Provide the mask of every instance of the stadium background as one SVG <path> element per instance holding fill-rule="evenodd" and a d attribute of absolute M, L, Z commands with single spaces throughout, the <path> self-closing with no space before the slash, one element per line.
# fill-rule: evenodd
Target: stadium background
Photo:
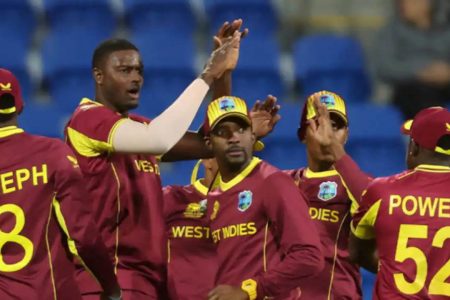
<path fill-rule="evenodd" d="M 266 149 L 258 154 L 280 168 L 292 168 L 306 165 L 304 146 L 297 141 L 296 136 L 300 111 L 306 95 L 318 90 L 327 89 L 337 92 L 347 101 L 350 124 L 350 136 L 347 146 L 348 151 L 364 170 L 376 176 L 388 175 L 404 169 L 405 141 L 398 131 L 403 120 L 398 110 L 388 103 L 390 89 L 375 79 L 372 61 L 376 33 L 392 13 L 392 1 L 379 0 L 131 0 L 0 0 L 2 21 L 0 27 L 3 45 L 0 49 L 0 66 L 10 69 L 17 75 L 22 85 L 26 105 L 20 125 L 29 132 L 61 138 L 64 124 L 82 97 L 93 97 L 93 81 L 90 74 L 91 56 L 95 47 L 101 40 L 114 36 L 128 38 L 139 47 L 145 63 L 145 81 L 138 112 L 146 116 L 154 117 L 171 103 L 200 70 L 211 47 L 211 37 L 224 21 L 242 17 L 251 34 L 242 42 L 240 62 L 233 75 L 233 94 L 243 98 L 250 104 L 270 93 L 277 96 L 282 106 L 282 119 L 273 133 L 265 139 Z M 163 184 L 187 184 L 194 161 L 161 165 Z M 370 299 L 373 276 L 363 272 L 365 299 Z M 192 129 L 198 129 L 204 117 L 204 106 L 195 119 Z"/>

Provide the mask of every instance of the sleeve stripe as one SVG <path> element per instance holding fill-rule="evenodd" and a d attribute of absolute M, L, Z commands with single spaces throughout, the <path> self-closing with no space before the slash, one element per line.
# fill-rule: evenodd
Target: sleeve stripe
<path fill-rule="evenodd" d="M 59 201 L 55 198 L 54 198 L 52 203 L 58 223 L 66 235 L 67 237 L 67 241 L 69 249 L 69 250 L 79 261 L 82 265 L 91 275 L 97 282 L 100 286 L 100 283 L 85 263 L 79 254 L 76 245 L 74 241 L 69 234 L 65 219 L 62 213 Z"/>
<path fill-rule="evenodd" d="M 379 199 L 370 207 L 357 224 L 356 225 L 354 220 L 351 224 L 351 229 L 353 234 L 357 237 L 361 239 L 375 239 L 374 227 L 381 203 L 381 199 Z"/>

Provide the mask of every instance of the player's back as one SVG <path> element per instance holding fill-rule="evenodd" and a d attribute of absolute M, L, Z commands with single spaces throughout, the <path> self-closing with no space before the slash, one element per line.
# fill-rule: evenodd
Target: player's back
<path fill-rule="evenodd" d="M 375 226 L 380 264 L 374 296 L 379 299 L 450 299 L 450 283 L 448 283 L 450 275 L 450 168 L 422 165 L 414 170 L 395 176 L 379 180 L 370 187 L 367 196 L 374 201 L 373 208 L 379 205 Z"/>
<path fill-rule="evenodd" d="M 62 243 L 63 239 L 55 216 L 53 212 L 53 201 L 59 182 L 55 181 L 55 175 L 59 172 L 58 159 L 72 159 L 67 157 L 70 152 L 62 142 L 54 139 L 30 135 L 15 127 L 6 127 L 0 131 L 0 147 L 1 151 L 0 162 L 0 250 L 2 255 L 0 259 L 0 295 L 9 299 L 53 299 L 58 296 L 68 299 L 80 299 L 80 294 L 73 278 L 73 266 L 67 257 L 66 250 Z M 70 291 L 62 296 L 63 290 Z"/>

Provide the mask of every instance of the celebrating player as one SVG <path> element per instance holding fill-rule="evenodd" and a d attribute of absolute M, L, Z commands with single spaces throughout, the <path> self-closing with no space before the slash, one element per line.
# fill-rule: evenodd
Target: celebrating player
<path fill-rule="evenodd" d="M 326 91 L 322 91 L 311 95 L 307 100 L 303 109 L 297 136 L 301 142 L 305 143 L 307 152 L 308 167 L 287 171 L 294 179 L 299 188 L 307 197 L 309 205 L 309 212 L 319 233 L 325 258 L 325 266 L 321 273 L 303 281 L 300 287 L 302 291 L 302 299 L 361 299 L 361 293 L 359 267 L 349 261 L 348 240 L 350 232 L 350 225 L 351 217 L 358 205 L 356 200 L 368 183 L 369 179 L 357 166 L 349 156 L 345 154 L 344 147 L 348 137 L 348 122 L 345 103 L 341 97 L 334 93 Z M 343 176 L 337 172 L 343 169 Z"/>
<path fill-rule="evenodd" d="M 4 69 L 0 69 L 0 147 L 3 151 L 0 160 L 0 299 L 82 299 L 75 280 L 75 269 L 68 257 L 67 246 L 93 274 L 103 288 L 105 299 L 120 299 L 120 291 L 114 271 L 112 262 L 91 217 L 88 197 L 77 161 L 68 147 L 62 141 L 28 134 L 18 127 L 17 118 L 23 107 L 19 83 L 12 73 Z M 62 243 L 67 237 L 68 245 Z"/>
<path fill-rule="evenodd" d="M 351 257 L 362 265 L 374 272 L 378 272 L 373 295 L 374 299 L 450 299 L 450 285 L 448 281 L 450 259 L 450 222 L 450 193 L 449 189 L 450 175 L 450 111 L 441 107 L 432 107 L 420 111 L 413 120 L 407 121 L 403 126 L 403 132 L 410 136 L 407 154 L 407 171 L 388 177 L 375 179 L 369 186 L 362 198 L 361 205 L 352 222 Z"/>
<path fill-rule="evenodd" d="M 139 93 L 143 82 L 141 58 L 137 48 L 126 40 L 109 40 L 99 45 L 93 54 L 93 73 L 96 84 L 96 93 L 95 100 L 83 99 L 66 127 L 66 135 L 68 143 L 74 150 L 85 178 L 87 187 L 94 197 L 92 204 L 97 225 L 108 248 L 110 256 L 114 263 L 124 299 L 159 299 L 163 298 L 166 259 L 165 254 L 164 225 L 162 206 L 162 191 L 159 173 L 159 168 L 154 155 L 164 154 L 163 159 L 202 157 L 208 153 L 201 137 L 193 133 L 185 134 L 213 81 L 218 78 L 226 71 L 235 68 L 238 58 L 241 32 L 235 30 L 230 38 L 211 54 L 210 59 L 199 78 L 193 81 L 172 105 L 153 121 L 127 112 L 138 105 Z M 86 271 L 79 269 L 78 280 L 85 300 L 98 298 L 99 287 Z"/>
<path fill-rule="evenodd" d="M 237 97 L 226 96 L 215 100 L 208 107 L 204 130 L 206 134 L 206 144 L 213 152 L 218 164 L 220 176 L 219 188 L 208 195 L 208 215 L 211 221 L 211 235 L 217 246 L 219 267 L 215 282 L 218 286 L 209 293 L 208 300 L 241 299 L 262 299 L 266 297 L 274 297 L 286 299 L 292 291 L 294 300 L 298 295 L 296 288 L 300 280 L 313 275 L 320 271 L 323 265 L 323 258 L 317 232 L 308 214 L 306 199 L 300 194 L 290 178 L 279 170 L 252 155 L 255 138 L 245 102 Z"/>

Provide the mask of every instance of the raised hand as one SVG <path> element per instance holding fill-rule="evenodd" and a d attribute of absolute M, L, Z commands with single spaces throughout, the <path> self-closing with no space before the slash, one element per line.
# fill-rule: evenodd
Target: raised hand
<path fill-rule="evenodd" d="M 239 51 L 241 35 L 241 32 L 235 30 L 231 37 L 226 38 L 225 42 L 218 48 L 212 52 L 208 62 L 203 71 L 201 76 L 209 85 L 214 81 L 212 80 L 219 78 L 225 71 L 229 70 L 233 70 L 236 66 L 239 56 Z"/>
<path fill-rule="evenodd" d="M 214 46 L 214 50 L 218 48 L 224 43 L 227 38 L 233 35 L 235 31 L 240 31 L 243 23 L 243 19 L 236 19 L 231 22 L 231 23 L 227 21 L 228 22 L 224 22 L 224 23 L 213 38 Z M 247 35 L 249 31 L 246 27 L 241 33 L 241 39 L 243 39 Z"/>
<path fill-rule="evenodd" d="M 262 104 L 258 99 L 255 103 L 251 111 L 250 112 L 250 116 L 252 121 L 253 131 L 257 138 L 262 138 L 269 134 L 273 129 L 276 124 L 282 117 L 278 114 L 280 107 L 277 103 L 277 98 L 269 94 Z"/>
<path fill-rule="evenodd" d="M 327 109 L 326 105 L 320 102 L 320 94 L 313 95 L 314 99 L 313 105 L 316 112 L 316 117 L 308 121 L 307 131 L 310 131 L 310 136 L 314 138 L 320 146 L 320 149 L 322 153 L 332 154 L 334 158 L 334 161 L 338 160 L 346 154 L 343 144 L 338 141 L 334 132 L 328 109 Z"/>

